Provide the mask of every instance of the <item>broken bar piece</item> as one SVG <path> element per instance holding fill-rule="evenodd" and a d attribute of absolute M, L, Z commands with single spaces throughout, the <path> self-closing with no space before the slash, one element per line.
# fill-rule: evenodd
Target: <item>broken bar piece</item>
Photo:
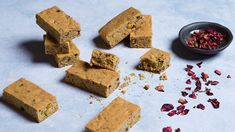
<path fill-rule="evenodd" d="M 63 11 L 56 6 L 54 6 L 41 12 L 37 14 L 36 15 L 36 23 L 51 36 L 59 43 L 62 43 L 72 39 L 80 35 L 80 24 L 73 19 L 73 18 L 68 15 Z"/>
<path fill-rule="evenodd" d="M 130 47 L 133 48 L 151 48 L 152 46 L 152 17 L 149 15 L 143 15 L 143 18 L 144 22 L 142 26 L 138 29 L 130 34 Z"/>
<path fill-rule="evenodd" d="M 97 66 L 107 69 L 114 70 L 114 72 L 117 68 L 119 61 L 119 60 L 118 56 L 114 55 L 115 54 L 107 53 L 105 52 L 100 50 L 94 49 L 92 53 L 92 56 L 90 61 L 91 65 Z"/>
<path fill-rule="evenodd" d="M 119 83 L 119 73 L 117 72 L 106 69 L 104 69 L 96 67 L 91 67 L 89 63 L 79 60 L 77 60 L 73 65 L 73 66 L 66 71 L 65 81 L 74 85 L 78 87 L 94 93 L 100 95 L 104 97 L 107 97 L 118 87 Z"/>
<path fill-rule="evenodd" d="M 139 106 L 123 99 L 119 97 L 118 97 L 115 99 L 101 112 L 86 125 L 85 130 L 87 132 L 125 132 L 129 130 L 140 118 L 140 112 L 141 110 Z"/>
<path fill-rule="evenodd" d="M 41 122 L 54 113 L 58 110 L 58 106 L 57 102 L 56 97 L 45 91 L 35 84 L 23 78 L 20 78 L 20 79 L 16 81 L 4 89 L 3 96 L 3 100 L 8 103 L 12 105 L 31 116 L 34 119 L 38 122 Z"/>
<path fill-rule="evenodd" d="M 143 23 L 143 20 L 140 11 L 132 7 L 130 7 L 130 8 L 124 11 L 112 19 L 99 30 L 99 33 L 102 39 L 108 44 L 110 48 L 113 47 L 125 38 L 132 32 L 139 28 Z"/>

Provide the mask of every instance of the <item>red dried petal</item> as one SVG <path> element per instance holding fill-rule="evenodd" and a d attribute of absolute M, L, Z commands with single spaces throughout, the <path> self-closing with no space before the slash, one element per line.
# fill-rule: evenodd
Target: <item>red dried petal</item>
<path fill-rule="evenodd" d="M 179 105 L 177 108 L 178 111 L 183 111 L 185 109 L 185 105 Z"/>
<path fill-rule="evenodd" d="M 189 94 L 188 93 L 184 91 L 181 91 L 182 96 L 185 97 Z"/>
<path fill-rule="evenodd" d="M 189 95 L 190 98 L 195 99 L 197 98 L 196 94 L 194 93 L 193 93 Z"/>
<path fill-rule="evenodd" d="M 162 132 L 172 132 L 172 128 L 169 126 L 165 127 L 162 129 Z"/>
<path fill-rule="evenodd" d="M 216 73 L 214 74 L 221 75 L 221 71 L 217 70 L 213 71 Z"/>
<path fill-rule="evenodd" d="M 171 104 L 163 104 L 161 108 L 162 113 L 163 112 L 167 112 L 174 109 L 174 106 Z"/>
<path fill-rule="evenodd" d="M 203 72 L 201 74 L 202 77 L 200 78 L 202 78 L 205 83 L 209 77 L 209 75 Z"/>
<path fill-rule="evenodd" d="M 212 89 L 205 88 L 207 89 L 205 90 L 207 95 L 209 96 L 213 96 L 213 94 L 210 90 Z"/>
<path fill-rule="evenodd" d="M 178 101 L 178 103 L 183 104 L 189 103 L 188 102 L 186 99 L 182 98 L 181 97 Z"/>
<path fill-rule="evenodd" d="M 187 65 L 188 70 L 189 69 L 192 69 L 194 67 L 191 65 Z"/>
<path fill-rule="evenodd" d="M 191 84 L 191 80 L 189 79 L 184 83 L 189 84 Z"/>
<path fill-rule="evenodd" d="M 175 129 L 175 132 L 180 132 L 181 130 L 182 129 L 179 128 Z"/>
<path fill-rule="evenodd" d="M 206 107 L 202 104 L 198 104 L 197 107 L 199 109 L 200 109 L 204 110 L 205 108 Z"/>
<path fill-rule="evenodd" d="M 191 88 L 192 87 L 186 87 L 185 90 L 189 90 L 190 92 Z"/>
<path fill-rule="evenodd" d="M 216 85 L 220 83 L 217 81 L 213 81 L 212 80 L 211 85 Z"/>
<path fill-rule="evenodd" d="M 175 115 L 177 111 L 175 110 L 171 110 L 173 111 L 170 111 L 167 115 L 171 117 Z"/>
<path fill-rule="evenodd" d="M 220 102 L 215 98 L 213 99 L 209 99 L 208 102 L 210 102 L 215 109 L 218 109 L 220 105 Z"/>
<path fill-rule="evenodd" d="M 184 111 L 180 114 L 183 115 L 187 115 L 189 113 L 189 109 L 184 109 Z"/>
<path fill-rule="evenodd" d="M 203 62 L 202 61 L 196 64 L 200 69 Z"/>

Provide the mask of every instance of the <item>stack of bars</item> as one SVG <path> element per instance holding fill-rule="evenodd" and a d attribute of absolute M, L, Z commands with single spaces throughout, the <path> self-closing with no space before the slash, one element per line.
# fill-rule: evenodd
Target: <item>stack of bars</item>
<path fill-rule="evenodd" d="M 63 11 L 56 6 L 55 6 L 41 12 L 37 14 L 36 15 L 36 21 L 37 23 L 46 33 L 43 38 L 44 38 L 44 42 L 45 52 L 46 55 L 52 55 L 54 58 L 56 62 L 58 67 L 62 67 L 70 65 L 74 63 L 79 57 L 80 51 L 72 41 L 73 38 L 80 36 L 80 24 L 77 22 Z"/>

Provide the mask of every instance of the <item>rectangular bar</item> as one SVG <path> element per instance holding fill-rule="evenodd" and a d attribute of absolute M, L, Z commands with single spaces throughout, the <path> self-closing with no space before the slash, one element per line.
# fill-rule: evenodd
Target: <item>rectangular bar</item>
<path fill-rule="evenodd" d="M 151 48 L 152 46 L 152 17 L 149 15 L 143 15 L 143 18 L 144 22 L 142 26 L 138 29 L 130 34 L 130 47 L 133 48 Z"/>
<path fill-rule="evenodd" d="M 62 54 L 69 53 L 69 43 L 71 43 L 71 41 L 64 42 L 60 44 L 48 34 L 43 36 L 44 40 L 44 42 L 45 54 L 48 55 Z"/>
<path fill-rule="evenodd" d="M 85 130 L 87 132 L 125 132 L 129 130 L 140 118 L 140 107 L 137 105 L 127 101 L 119 97 L 118 97 L 115 99 L 101 112 L 86 125 Z"/>
<path fill-rule="evenodd" d="M 152 48 L 147 52 L 140 58 L 141 60 L 141 61 L 138 67 L 140 68 L 138 69 L 140 69 L 152 72 L 159 73 L 163 72 L 166 69 L 170 66 L 170 54 L 167 52 L 163 51 L 159 49 L 153 48 Z"/>
<path fill-rule="evenodd" d="M 111 47 L 115 46 L 117 44 L 130 34 L 132 32 L 140 27 L 143 22 L 142 16 L 140 11 L 132 7 L 130 7 L 130 8 L 124 11 L 112 19 L 99 30 L 99 33 L 102 39 Z"/>
<path fill-rule="evenodd" d="M 107 97 L 118 87 L 119 83 L 119 75 L 117 72 L 105 69 L 95 67 L 91 67 L 89 63 L 79 60 L 77 60 L 73 65 L 73 66 L 66 71 L 65 81 L 74 85 L 78 87 L 91 92 L 99 95 L 105 97 Z"/>
<path fill-rule="evenodd" d="M 78 48 L 77 49 L 76 45 L 71 41 L 70 40 L 69 47 L 70 52 L 65 54 L 57 54 L 53 55 L 57 64 L 57 65 L 59 68 L 64 67 L 70 65 L 72 65 L 78 58 L 79 60 L 79 56 L 80 52 Z"/>
<path fill-rule="evenodd" d="M 23 78 L 20 78 L 20 79 L 16 81 L 4 89 L 3 96 L 3 100 L 12 105 L 31 116 L 34 119 L 38 122 L 41 122 L 54 113 L 58 110 L 58 106 L 57 102 L 56 97 L 45 91 L 35 84 Z"/>
<path fill-rule="evenodd" d="M 68 15 L 63 11 L 56 6 L 51 7 L 37 14 L 36 15 L 36 23 L 44 30 L 54 38 L 55 38 L 58 43 L 62 43 L 72 39 L 80 35 L 80 24 L 73 19 L 73 18 Z"/>
<path fill-rule="evenodd" d="M 117 68 L 119 61 L 119 60 L 118 56 L 114 55 L 115 54 L 107 53 L 105 52 L 100 50 L 94 49 L 92 53 L 92 56 L 90 61 L 91 65 L 98 66 L 102 68 L 113 70 L 115 71 Z"/>

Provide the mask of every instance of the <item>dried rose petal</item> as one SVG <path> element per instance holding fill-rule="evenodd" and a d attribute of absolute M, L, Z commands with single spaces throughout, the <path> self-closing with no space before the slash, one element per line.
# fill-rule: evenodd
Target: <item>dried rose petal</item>
<path fill-rule="evenodd" d="M 227 75 L 227 78 L 231 78 L 231 75 Z"/>
<path fill-rule="evenodd" d="M 209 99 L 208 102 L 210 102 L 215 109 L 218 109 L 220 105 L 220 102 L 215 98 L 213 99 Z"/>
<path fill-rule="evenodd" d="M 192 71 L 188 71 L 188 76 L 192 76 L 196 74 Z"/>
<path fill-rule="evenodd" d="M 164 92 L 164 86 L 162 85 L 158 85 L 155 89 L 160 92 Z"/>
<path fill-rule="evenodd" d="M 212 82 L 210 79 L 209 81 L 204 84 L 208 86 L 212 83 Z"/>
<path fill-rule="evenodd" d="M 176 110 L 171 110 L 167 115 L 171 117 L 175 115 L 177 112 Z"/>
<path fill-rule="evenodd" d="M 201 74 L 202 77 L 200 78 L 202 78 L 205 83 L 209 77 L 209 75 L 203 72 Z"/>
<path fill-rule="evenodd" d="M 172 128 L 169 126 L 165 127 L 162 129 L 162 132 L 172 132 Z"/>
<path fill-rule="evenodd" d="M 188 93 L 184 91 L 181 91 L 182 96 L 185 97 L 189 94 Z"/>
<path fill-rule="evenodd" d="M 189 103 L 188 102 L 186 99 L 182 98 L 181 97 L 178 101 L 178 103 L 183 104 Z"/>
<path fill-rule="evenodd" d="M 193 93 L 189 95 L 190 98 L 195 99 L 197 98 L 196 94 L 194 93 Z"/>
<path fill-rule="evenodd" d="M 180 132 L 181 130 L 182 129 L 179 128 L 175 129 L 175 132 Z"/>
<path fill-rule="evenodd" d="M 196 64 L 200 69 L 203 62 L 202 61 Z"/>
<path fill-rule="evenodd" d="M 190 92 L 191 88 L 192 87 L 186 87 L 185 90 L 189 90 Z"/>
<path fill-rule="evenodd" d="M 213 96 L 213 94 L 210 90 L 212 89 L 205 88 L 207 89 L 205 90 L 207 95 L 209 96 Z"/>
<path fill-rule="evenodd" d="M 180 114 L 183 115 L 187 115 L 189 113 L 189 109 L 184 109 L 184 111 Z"/>
<path fill-rule="evenodd" d="M 221 75 L 221 71 L 217 70 L 215 70 L 214 73 L 218 75 Z"/>
<path fill-rule="evenodd" d="M 220 83 L 217 81 L 213 81 L 212 80 L 211 85 L 216 85 Z"/>
<path fill-rule="evenodd" d="M 183 110 L 185 109 L 185 105 L 180 105 L 176 108 L 178 111 Z"/>
<path fill-rule="evenodd" d="M 202 104 L 198 104 L 197 107 L 199 109 L 200 109 L 204 110 L 205 108 L 206 107 Z"/>
<path fill-rule="evenodd" d="M 192 69 L 194 67 L 191 65 L 187 65 L 188 70 L 189 69 Z"/>
<path fill-rule="evenodd" d="M 191 84 L 191 80 L 189 78 L 186 82 L 186 84 Z"/>
<path fill-rule="evenodd" d="M 163 112 L 167 112 L 175 108 L 174 107 L 172 104 L 163 104 L 161 108 L 162 113 Z"/>

